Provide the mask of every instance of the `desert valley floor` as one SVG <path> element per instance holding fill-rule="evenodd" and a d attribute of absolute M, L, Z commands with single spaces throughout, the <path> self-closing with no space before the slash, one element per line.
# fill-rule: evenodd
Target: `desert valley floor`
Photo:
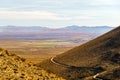
<path fill-rule="evenodd" d="M 76 46 L 83 43 L 83 42 L 76 43 L 72 41 L 58 40 L 25 40 L 21 39 L 23 40 L 17 39 L 0 39 L 0 44 L 2 47 L 3 48 L 7 50 L 12 53 L 14 53 L 18 55 L 23 58 L 27 58 L 25 59 L 29 60 L 34 63 L 38 63 L 44 60 L 54 56 L 62 53 L 74 47 L 75 46 Z"/>

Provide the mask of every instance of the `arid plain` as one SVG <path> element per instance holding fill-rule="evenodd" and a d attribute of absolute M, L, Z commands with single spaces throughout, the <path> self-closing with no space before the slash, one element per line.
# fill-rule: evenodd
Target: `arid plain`
<path fill-rule="evenodd" d="M 28 40 L 18 39 L 20 40 L 16 39 L 0 39 L 0 43 L 1 47 L 8 50 L 9 52 L 14 53 L 18 55 L 19 55 L 19 56 L 31 61 L 31 62 L 36 63 L 40 62 L 53 56 L 57 55 L 66 51 L 74 47 L 75 46 L 76 46 L 83 43 L 84 42 L 79 42 L 77 43 L 72 41 L 58 40 Z"/>

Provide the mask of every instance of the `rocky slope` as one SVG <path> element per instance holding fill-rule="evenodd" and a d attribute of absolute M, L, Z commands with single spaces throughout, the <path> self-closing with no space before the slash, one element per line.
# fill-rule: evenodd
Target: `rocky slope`
<path fill-rule="evenodd" d="M 51 73 L 52 74 L 48 73 L 42 69 L 35 66 L 31 63 L 22 58 L 21 58 L 18 56 L 14 54 L 8 53 L 8 51 L 3 49 L 0 49 L 0 80 L 65 80 L 61 78 L 60 78 L 57 76 Z"/>

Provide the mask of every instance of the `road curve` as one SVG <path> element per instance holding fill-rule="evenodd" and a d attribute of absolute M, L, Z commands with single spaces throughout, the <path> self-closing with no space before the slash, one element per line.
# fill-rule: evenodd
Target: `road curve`
<path fill-rule="evenodd" d="M 103 71 L 103 72 L 98 73 L 92 76 L 90 76 L 83 79 L 86 80 L 90 80 L 94 79 L 97 80 L 103 80 L 103 79 L 98 77 L 99 75 L 107 71 Z"/>
<path fill-rule="evenodd" d="M 57 65 L 61 65 L 61 64 L 56 62 L 55 60 L 54 62 L 54 57 L 52 57 L 51 60 L 51 62 Z"/>
<path fill-rule="evenodd" d="M 60 63 L 54 60 L 54 58 L 57 56 L 53 57 L 50 59 L 52 63 L 53 63 L 60 66 L 67 67 L 68 68 L 73 66 L 71 66 L 66 64 Z"/>
<path fill-rule="evenodd" d="M 99 77 L 98 76 L 102 74 L 107 73 L 109 71 L 105 71 L 98 73 L 92 77 L 94 78 L 92 79 L 103 80 L 105 80 Z M 120 68 L 120 66 L 118 66 L 112 69 L 110 70 L 112 71 L 114 69 Z"/>
<path fill-rule="evenodd" d="M 98 73 L 92 77 L 94 78 L 92 79 L 103 80 L 102 78 L 98 78 L 98 76 L 102 73 L 104 73 L 102 72 L 100 73 Z"/>

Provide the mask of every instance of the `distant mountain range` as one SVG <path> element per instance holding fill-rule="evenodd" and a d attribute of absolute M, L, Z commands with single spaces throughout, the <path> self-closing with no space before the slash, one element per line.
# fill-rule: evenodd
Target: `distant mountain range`
<path fill-rule="evenodd" d="M 69 26 L 62 28 L 55 29 L 46 27 L 36 26 L 0 26 L 0 31 L 3 32 L 34 32 L 38 31 L 36 32 L 43 31 L 49 31 L 54 32 L 58 31 L 59 32 L 61 31 L 72 32 L 70 31 L 75 32 L 80 32 L 78 33 L 85 32 L 89 33 L 87 32 L 92 33 L 97 33 L 95 32 L 100 33 L 102 33 L 112 29 L 114 28 L 110 26 L 95 26 L 91 27 L 87 26 L 80 26 L 72 25 L 74 26 Z"/>
<path fill-rule="evenodd" d="M 104 33 L 108 31 L 109 30 L 113 29 L 113 27 L 109 26 L 95 26 L 91 27 L 87 26 L 78 26 L 72 25 L 74 26 L 68 26 L 63 29 L 65 29 L 71 31 L 83 32 L 92 33 Z"/>
<path fill-rule="evenodd" d="M 88 40 L 102 34 L 107 32 L 114 28 L 115 27 L 105 26 L 95 26 L 91 27 L 87 26 L 78 26 L 74 25 L 72 26 L 68 26 L 63 28 L 59 28 L 55 29 L 46 27 L 36 26 L 26 26 L 28 27 L 24 26 L 0 26 L 0 38 L 11 38 L 26 39 L 65 39 L 69 40 L 72 39 L 76 39 L 76 38 L 78 39 L 86 37 L 85 41 L 86 40 Z"/>
<path fill-rule="evenodd" d="M 3 32 L 36 32 L 37 30 L 37 32 L 45 30 L 48 30 L 50 28 L 38 26 L 0 26 L 0 31 Z"/>

